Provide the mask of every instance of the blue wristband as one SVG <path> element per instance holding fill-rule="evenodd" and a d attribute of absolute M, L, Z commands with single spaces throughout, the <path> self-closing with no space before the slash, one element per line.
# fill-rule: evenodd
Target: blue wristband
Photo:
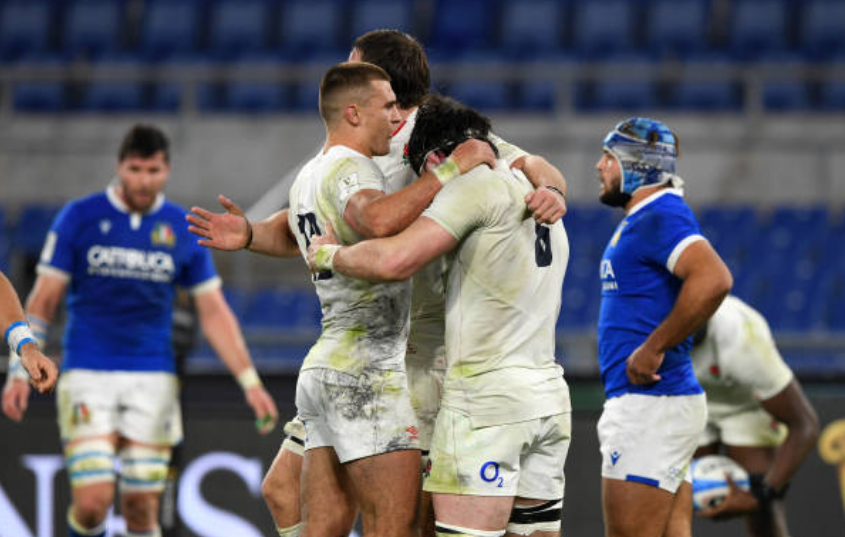
<path fill-rule="evenodd" d="M 21 327 L 25 327 L 28 325 L 22 321 L 18 321 L 13 323 L 8 327 L 4 333 L 4 338 L 7 344 L 11 346 L 11 342 L 9 341 L 9 337 L 11 333 L 15 328 Z"/>
<path fill-rule="evenodd" d="M 19 356 L 21 352 L 21 349 L 25 344 L 30 343 L 34 344 L 34 345 L 38 346 L 37 342 L 32 338 L 26 337 L 20 341 L 15 351 Z"/>

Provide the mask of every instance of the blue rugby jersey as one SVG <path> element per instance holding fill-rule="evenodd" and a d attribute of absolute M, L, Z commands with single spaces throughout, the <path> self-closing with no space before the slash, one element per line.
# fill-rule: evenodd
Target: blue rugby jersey
<path fill-rule="evenodd" d="M 174 371 L 171 337 L 173 301 L 176 285 L 196 293 L 221 285 L 210 254 L 187 229 L 184 210 L 160 195 L 151 209 L 145 214 L 131 213 L 111 185 L 107 190 L 68 203 L 56 217 L 42 252 L 38 273 L 58 276 L 69 281 L 67 296 L 68 317 L 63 342 L 63 369 L 82 369 L 137 371 Z"/>
<path fill-rule="evenodd" d="M 603 254 L 600 269 L 601 274 L 602 296 L 598 327 L 599 361 L 602 379 L 607 397 L 613 397 L 628 393 L 640 393 L 654 395 L 685 395 L 703 393 L 696 379 L 690 359 L 691 337 L 665 353 L 663 362 L 658 371 L 662 378 L 656 383 L 640 386 L 631 384 L 626 374 L 626 362 L 628 357 L 669 314 L 678 296 L 683 281 L 672 273 L 676 261 L 685 248 L 693 242 L 703 239 L 697 222 L 692 212 L 683 200 L 680 190 L 668 188 L 659 191 L 634 206 L 617 227 Z"/>

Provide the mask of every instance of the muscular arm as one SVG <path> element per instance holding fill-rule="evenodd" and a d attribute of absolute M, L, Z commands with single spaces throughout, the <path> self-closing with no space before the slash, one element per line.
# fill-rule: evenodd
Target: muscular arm
<path fill-rule="evenodd" d="M 27 314 L 39 318 L 47 323 L 51 323 L 54 319 L 59 305 L 64 298 L 67 287 L 67 282 L 61 278 L 48 274 L 41 274 L 37 278 L 32 291 L 28 298 L 26 308 Z"/>
<path fill-rule="evenodd" d="M 392 237 L 363 241 L 351 246 L 339 249 L 333 258 L 333 269 L 346 275 L 371 281 L 391 281 L 407 279 L 437 257 L 453 249 L 457 244 L 455 237 L 429 218 L 424 217 L 417 220 L 401 233 Z M 318 248 L 320 243 L 313 243 L 312 249 Z"/>
<path fill-rule="evenodd" d="M 564 177 L 560 171 L 543 157 L 536 155 L 528 155 L 519 158 L 512 163 L 511 167 L 522 171 L 536 189 L 525 196 L 525 202 L 532 215 L 538 222 L 546 224 L 555 224 L 566 212 L 565 198 L 567 191 L 567 185 Z"/>
<path fill-rule="evenodd" d="M 26 322 L 22 307 L 18 296 L 9 280 L 0 272 L 0 329 L 4 330 L 13 323 L 20 322 Z"/>
<path fill-rule="evenodd" d="M 801 464 L 813 448 L 819 435 L 819 424 L 817 415 L 806 397 L 795 378 L 779 393 L 769 399 L 760 402 L 763 408 L 777 420 L 785 424 L 788 428 L 788 434 L 786 439 L 776 452 L 774 462 L 765 477 L 765 481 L 776 490 L 781 490 L 791 479 Z"/>
<path fill-rule="evenodd" d="M 370 189 L 357 192 L 349 199 L 343 216 L 345 221 L 357 232 L 367 238 L 380 238 L 394 235 L 406 228 L 419 217 L 442 187 L 441 181 L 430 171 L 426 171 L 415 181 L 397 192 L 387 195 L 380 191 Z M 495 156 L 488 143 L 475 139 L 470 139 L 458 145 L 450 156 L 462 174 L 481 164 L 495 166 Z"/>
<path fill-rule="evenodd" d="M 288 215 L 288 209 L 284 209 L 275 213 L 266 219 L 261 221 L 252 223 L 253 235 L 253 240 L 248 249 L 253 252 L 279 257 L 293 257 L 300 254 L 298 246 L 289 224 Z"/>
<path fill-rule="evenodd" d="M 698 241 L 689 245 L 683 252 L 675 265 L 674 272 L 683 282 L 678 298 L 668 316 L 631 355 L 628 360 L 628 376 L 633 384 L 646 384 L 660 380 L 656 372 L 662 362 L 664 353 L 680 343 L 711 317 L 730 290 L 733 282 L 731 274 L 719 256 L 707 241 Z"/>

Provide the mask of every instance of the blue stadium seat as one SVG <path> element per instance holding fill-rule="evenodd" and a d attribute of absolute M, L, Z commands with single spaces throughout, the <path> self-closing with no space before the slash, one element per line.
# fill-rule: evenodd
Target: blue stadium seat
<path fill-rule="evenodd" d="M 15 61 L 28 54 L 43 54 L 48 50 L 50 35 L 51 18 L 53 13 L 54 3 L 48 0 L 7 0 L 0 5 L 0 61 Z"/>
<path fill-rule="evenodd" d="M 184 105 L 189 97 L 193 98 L 195 107 L 200 110 L 215 110 L 219 108 L 219 97 L 220 89 L 219 85 L 205 82 L 198 82 L 191 85 L 184 85 L 178 82 L 162 82 L 154 85 L 152 89 L 150 108 L 154 112 L 172 113 L 177 111 Z M 170 58 L 157 65 L 162 68 L 175 69 L 182 67 L 201 67 L 209 65 L 210 61 L 207 57 L 192 55 L 178 55 Z"/>
<path fill-rule="evenodd" d="M 708 15 L 711 3 L 707 0 L 659 0 L 648 3 L 646 18 L 647 30 L 647 42 L 650 47 L 659 50 L 663 56 L 674 57 L 685 57 L 692 53 L 699 53 L 709 48 L 707 41 Z"/>
<path fill-rule="evenodd" d="M 74 56 L 81 56 L 91 58 L 97 58 L 107 54 L 115 54 L 118 50 L 120 37 L 123 32 L 122 21 L 123 2 L 113 0 L 76 0 L 68 5 L 63 21 L 63 50 Z"/>
<path fill-rule="evenodd" d="M 500 10 L 501 22 L 501 38 L 499 44 L 503 54 L 519 58 L 536 58 L 553 54 L 562 47 L 564 22 L 563 15 L 565 6 L 557 0 L 523 0 L 519 2 L 505 2 Z"/>
<path fill-rule="evenodd" d="M 732 5 L 732 15 L 733 19 L 730 31 L 730 47 L 733 54 L 740 58 L 747 59 L 754 59 L 765 53 L 784 51 L 787 47 L 787 4 L 782 0 L 736 0 Z"/>
<path fill-rule="evenodd" d="M 729 72 L 734 66 L 711 55 L 702 55 L 686 62 L 684 68 L 684 74 L 671 89 L 669 100 L 673 109 L 722 112 L 733 111 L 739 111 L 742 105 L 742 87 L 737 81 L 726 79 L 703 79 L 695 75 L 702 68 L 708 68 L 717 71 Z"/>
<path fill-rule="evenodd" d="M 140 111 L 146 108 L 144 84 L 138 81 L 107 80 L 109 81 L 90 81 L 83 88 L 79 104 L 79 109 L 86 112 L 127 112 Z M 115 57 L 96 64 L 95 71 L 109 69 L 130 67 L 138 63 L 126 58 Z"/>
<path fill-rule="evenodd" d="M 517 88 L 517 96 L 515 100 L 515 107 L 520 110 L 531 111 L 552 111 L 555 107 L 557 99 L 557 89 L 554 82 L 549 80 L 531 80 L 518 83 Z"/>
<path fill-rule="evenodd" d="M 275 288 L 259 288 L 251 293 L 244 308 L 243 320 L 244 324 L 250 327 L 294 327 L 298 322 L 298 310 L 297 305 L 298 297 L 295 293 Z"/>
<path fill-rule="evenodd" d="M 223 109 L 227 111 L 245 113 L 279 112 L 288 108 L 289 104 L 286 88 L 280 84 L 268 82 L 257 82 L 237 81 L 231 83 L 227 86 L 223 100 Z"/>
<path fill-rule="evenodd" d="M 210 15 L 209 32 L 209 50 L 214 57 L 228 60 L 237 59 L 246 54 L 255 53 L 266 48 L 268 23 L 270 12 L 270 4 L 265 0 L 220 0 L 212 6 Z"/>
<path fill-rule="evenodd" d="M 36 256 L 40 254 L 44 241 L 58 210 L 57 206 L 31 205 L 24 208 L 19 215 L 13 229 L 12 240 L 12 248 L 28 256 Z"/>
<path fill-rule="evenodd" d="M 47 112 L 51 113 L 63 111 L 67 105 L 67 95 L 64 84 L 60 82 L 21 82 L 13 84 L 12 97 L 14 111 L 25 112 Z"/>
<path fill-rule="evenodd" d="M 409 0 L 361 0 L 351 4 L 350 27 L 351 32 L 350 43 L 359 36 L 369 31 L 377 29 L 393 29 L 413 34 L 414 3 Z"/>
<path fill-rule="evenodd" d="M 449 0 L 438 0 L 436 4 L 428 47 L 437 50 L 442 54 L 446 52 L 451 55 L 458 54 L 471 50 L 481 50 L 492 45 L 493 14 L 495 10 L 496 4 L 485 0 L 464 0 L 460 2 L 456 2 Z"/>
<path fill-rule="evenodd" d="M 511 102 L 509 85 L 505 82 L 490 80 L 462 80 L 449 84 L 448 89 L 445 93 L 451 97 L 471 107 L 483 112 L 503 110 L 509 107 Z"/>
<path fill-rule="evenodd" d="M 800 43 L 805 54 L 812 58 L 828 58 L 845 53 L 845 3 L 840 0 L 811 0 L 803 2 L 803 15 L 801 27 Z"/>
<path fill-rule="evenodd" d="M 344 15 L 342 9 L 343 4 L 338 0 L 289 0 L 282 4 L 280 15 L 281 19 L 279 32 L 282 49 L 287 53 L 300 58 L 309 58 L 316 55 L 332 52 L 337 54 L 336 62 L 345 59 L 345 49 L 349 45 L 340 41 L 342 20 Z"/>
<path fill-rule="evenodd" d="M 190 54 L 198 49 L 200 30 L 200 3 L 196 0 L 152 0 L 146 4 L 142 35 L 142 53 L 149 60 L 161 60 L 180 55 Z"/>
<path fill-rule="evenodd" d="M 634 9 L 635 3 L 628 0 L 591 0 L 587 2 L 579 2 L 575 3 L 574 32 L 573 45 L 577 54 L 592 58 L 601 58 L 615 54 L 631 52 L 635 47 L 633 32 L 634 22 Z"/>
<path fill-rule="evenodd" d="M 845 80 L 828 79 L 820 83 L 819 88 L 819 105 L 822 110 L 827 111 L 841 111 L 845 110 Z M 840 69 L 845 68 L 845 54 L 837 57 L 837 61 L 831 65 Z"/>

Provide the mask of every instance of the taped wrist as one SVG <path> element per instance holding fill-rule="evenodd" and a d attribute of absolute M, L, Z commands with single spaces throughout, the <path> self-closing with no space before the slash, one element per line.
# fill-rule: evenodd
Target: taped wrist
<path fill-rule="evenodd" d="M 442 185 L 444 185 L 453 179 L 459 176 L 461 172 L 455 160 L 451 156 L 431 170 L 434 175 Z"/>
<path fill-rule="evenodd" d="M 255 368 L 251 366 L 241 372 L 236 377 L 236 379 L 244 392 L 245 392 L 257 386 L 264 386 Z"/>
<path fill-rule="evenodd" d="M 317 271 L 330 271 L 334 270 L 333 263 L 334 257 L 342 245 L 321 245 L 315 253 L 314 261 Z"/>
<path fill-rule="evenodd" d="M 28 325 L 22 321 L 17 321 L 8 326 L 4 333 L 4 337 L 9 347 L 11 352 L 16 353 L 20 355 L 21 348 L 27 343 L 38 344 L 32 331 Z"/>

